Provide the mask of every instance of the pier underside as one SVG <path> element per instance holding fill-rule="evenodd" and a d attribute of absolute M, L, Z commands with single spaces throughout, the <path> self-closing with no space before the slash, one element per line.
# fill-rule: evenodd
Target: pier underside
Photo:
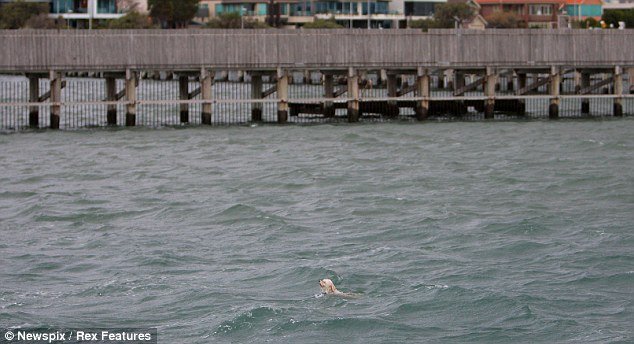
<path fill-rule="evenodd" d="M 532 69 L 495 68 L 392 70 L 388 69 L 368 70 L 304 70 L 296 69 L 268 71 L 228 70 L 170 71 L 166 70 L 150 71 L 131 70 L 112 72 L 55 72 L 0 76 L 0 130 L 7 131 L 29 128 L 71 128 L 117 126 L 149 126 L 218 125 L 260 123 L 323 123 L 380 121 L 471 120 L 626 116 L 634 114 L 634 100 L 631 80 L 633 70 L 628 68 L 577 69 L 553 68 Z"/>

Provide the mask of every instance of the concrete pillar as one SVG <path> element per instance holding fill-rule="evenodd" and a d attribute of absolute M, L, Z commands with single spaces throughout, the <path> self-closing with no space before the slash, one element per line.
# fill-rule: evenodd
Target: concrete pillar
<path fill-rule="evenodd" d="M 508 92 L 513 92 L 514 90 L 515 83 L 514 82 L 514 75 L 513 73 L 509 73 L 506 77 L 507 84 L 506 87 Z"/>
<path fill-rule="evenodd" d="M 185 101 L 189 100 L 189 77 L 182 75 L 178 77 L 179 91 L 179 98 L 181 101 Z M 185 103 L 182 103 L 179 105 L 180 109 L 180 123 L 189 123 L 189 104 Z"/>
<path fill-rule="evenodd" d="M 251 75 L 251 99 L 262 99 L 262 75 L 255 73 Z M 251 118 L 253 122 L 262 122 L 263 105 L 262 103 L 251 103 Z"/>
<path fill-rule="evenodd" d="M 614 95 L 615 95 L 613 107 L 613 114 L 615 117 L 619 117 L 623 116 L 623 107 L 622 103 L 623 99 L 622 97 L 623 93 L 623 83 L 622 68 L 616 65 L 614 73 Z"/>
<path fill-rule="evenodd" d="M 348 98 L 351 98 L 348 102 L 348 122 L 358 122 L 360 117 L 359 89 L 358 78 L 358 74 L 353 68 L 349 68 L 348 73 L 348 78 L 347 82 L 348 86 Z"/>
<path fill-rule="evenodd" d="M 455 89 L 454 88 L 455 78 L 455 71 L 451 69 L 449 70 L 445 70 L 444 72 L 444 76 L 446 80 L 446 82 L 445 87 L 451 90 Z"/>
<path fill-rule="evenodd" d="M 397 75 L 392 73 L 388 73 L 387 78 L 387 89 L 388 97 L 392 97 L 396 98 L 398 90 L 398 80 Z M 398 116 L 399 112 L 398 104 L 396 100 L 389 100 L 387 103 L 386 115 L 390 117 L 394 117 Z"/>
<path fill-rule="evenodd" d="M 105 83 L 106 101 L 116 101 L 116 78 L 110 76 L 105 78 Z M 107 125 L 117 125 L 117 105 L 109 104 L 107 107 Z"/>
<path fill-rule="evenodd" d="M 454 71 L 454 82 L 453 89 L 454 91 L 459 89 L 465 86 L 465 80 L 464 73 L 460 71 Z"/>
<path fill-rule="evenodd" d="M 586 72 L 586 73 L 582 72 L 581 75 L 581 89 L 585 88 L 590 86 L 591 80 L 591 74 Z M 581 113 L 584 114 L 589 114 L 590 112 L 590 100 L 587 98 L 583 98 L 581 102 Z"/>
<path fill-rule="evenodd" d="M 550 93 L 551 97 L 549 109 L 549 119 L 555 119 L 559 118 L 559 105 L 560 101 L 559 98 L 560 92 L 561 76 L 560 71 L 557 67 L 552 67 L 551 72 Z"/>
<path fill-rule="evenodd" d="M 518 73 L 518 89 L 521 89 L 527 86 L 527 74 L 525 73 Z"/>
<path fill-rule="evenodd" d="M 324 98 L 329 99 L 334 98 L 334 78 L 332 74 L 324 74 Z M 324 117 L 334 117 L 336 110 L 332 101 L 325 101 L 323 111 L 324 109 Z"/>
<path fill-rule="evenodd" d="M 287 71 L 278 68 L 277 74 L 278 78 L 277 82 L 278 104 L 278 123 L 282 124 L 288 121 L 289 108 L 288 99 L 288 84 L 289 76 Z"/>
<path fill-rule="evenodd" d="M 417 75 L 417 90 L 418 96 L 423 98 L 420 102 L 418 107 L 416 110 L 417 120 L 421 121 L 427 119 L 429 111 L 429 107 L 430 87 L 430 77 L 426 69 L 419 68 Z"/>
<path fill-rule="evenodd" d="M 496 72 L 492 67 L 487 67 L 486 72 L 486 82 L 484 87 L 485 95 L 487 98 L 485 101 L 485 110 L 484 114 L 486 119 L 490 119 L 494 118 L 495 99 L 495 95 L 498 83 L 498 77 Z"/>
<path fill-rule="evenodd" d="M 51 104 L 50 111 L 50 129 L 59 129 L 60 125 L 61 107 L 62 106 L 58 104 L 62 102 L 61 101 L 62 77 L 60 72 L 52 71 L 51 70 L 49 79 L 50 81 L 50 100 Z"/>
<path fill-rule="evenodd" d="M 125 88 L 126 100 L 128 103 L 126 106 L 126 126 L 136 126 L 136 102 L 137 98 L 136 91 L 137 82 L 136 75 L 137 77 L 137 72 L 128 69 L 126 72 Z"/>
<path fill-rule="evenodd" d="M 306 84 L 310 84 L 311 82 L 311 72 L 309 70 L 305 70 L 303 73 L 303 83 Z"/>
<path fill-rule="evenodd" d="M 574 90 L 574 91 L 577 95 L 581 89 L 581 73 L 577 71 L 576 70 L 573 74 Z"/>
<path fill-rule="evenodd" d="M 437 86 L 436 84 L 437 89 L 443 89 L 445 85 L 444 84 L 444 71 L 441 70 L 438 74 L 437 77 Z"/>
<path fill-rule="evenodd" d="M 377 86 L 383 85 L 383 84 L 387 79 L 387 72 L 385 69 L 381 69 L 378 76 Z"/>
<path fill-rule="evenodd" d="M 201 71 L 200 79 L 201 87 L 201 95 L 203 100 L 208 101 L 202 104 L 201 123 L 204 125 L 212 125 L 212 105 L 211 100 L 213 96 L 212 89 L 213 82 L 215 74 L 204 68 Z"/>
<path fill-rule="evenodd" d="M 38 76 L 29 76 L 29 102 L 34 103 L 38 103 L 40 95 L 39 80 Z M 29 126 L 32 128 L 39 128 L 39 106 L 29 106 Z"/>

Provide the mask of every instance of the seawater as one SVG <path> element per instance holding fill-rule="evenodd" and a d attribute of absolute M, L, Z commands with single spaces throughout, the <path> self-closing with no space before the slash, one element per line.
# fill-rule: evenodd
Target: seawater
<path fill-rule="evenodd" d="M 160 343 L 265 342 L 282 343 L 395 343 L 407 342 L 534 343 L 593 343 L 632 342 L 634 338 L 634 119 L 609 120 L 288 126 L 88 130 L 27 132 L 0 136 L 0 327 L 158 327 Z M 318 279 L 331 278 L 341 290 L 361 294 L 357 299 L 319 296 Z"/>

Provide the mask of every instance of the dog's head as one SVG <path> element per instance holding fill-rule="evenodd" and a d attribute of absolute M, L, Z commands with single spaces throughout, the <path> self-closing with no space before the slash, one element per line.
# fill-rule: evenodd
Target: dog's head
<path fill-rule="evenodd" d="M 322 291 L 326 294 L 333 294 L 337 292 L 337 290 L 333 282 L 329 279 L 323 279 L 319 281 L 319 284 Z"/>

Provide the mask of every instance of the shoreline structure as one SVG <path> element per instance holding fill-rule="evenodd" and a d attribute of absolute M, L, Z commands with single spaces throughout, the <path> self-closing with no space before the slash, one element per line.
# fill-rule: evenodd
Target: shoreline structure
<path fill-rule="evenodd" d="M 434 30 L 424 33 L 419 30 L 344 30 L 127 30 L 71 31 L 38 30 L 0 31 L 0 73 L 24 76 L 0 82 L 0 131 L 27 128 L 70 128 L 74 127 L 199 124 L 266 122 L 278 123 L 299 122 L 359 121 L 405 117 L 421 121 L 438 116 L 464 117 L 474 115 L 487 119 L 501 117 L 547 117 L 553 119 L 569 116 L 609 115 L 618 117 L 634 113 L 634 30 Z M 91 80 L 79 79 L 74 76 L 92 76 Z"/>

